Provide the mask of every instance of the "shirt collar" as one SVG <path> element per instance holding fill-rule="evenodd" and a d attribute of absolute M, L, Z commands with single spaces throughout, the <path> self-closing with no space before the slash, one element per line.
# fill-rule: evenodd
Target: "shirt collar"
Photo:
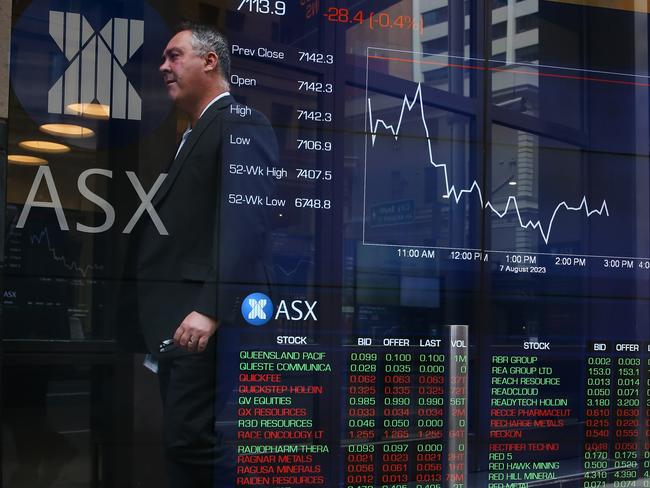
<path fill-rule="evenodd" d="M 209 102 L 200 114 L 199 120 L 207 110 L 216 102 L 222 98 L 231 94 L 227 91 L 215 97 Z M 177 157 L 187 138 L 192 131 L 192 127 L 188 124 L 187 128 L 182 135 L 182 138 L 177 150 L 175 157 Z"/>
<path fill-rule="evenodd" d="M 201 113 L 199 117 L 199 118 L 202 117 L 205 112 L 216 102 L 222 98 L 223 98 L 230 95 L 231 94 L 227 91 L 226 91 L 215 97 L 208 103 Z"/>

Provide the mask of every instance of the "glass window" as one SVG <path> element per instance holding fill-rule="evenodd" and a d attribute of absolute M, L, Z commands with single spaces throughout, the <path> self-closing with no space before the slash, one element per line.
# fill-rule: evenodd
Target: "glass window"
<path fill-rule="evenodd" d="M 425 27 L 428 26 L 437 24 L 448 20 L 448 6 L 444 6 L 436 9 L 427 11 L 422 14 L 422 19 Z"/>
<path fill-rule="evenodd" d="M 442 84 L 446 84 L 448 79 L 448 68 L 440 68 L 424 72 L 424 79 L 425 83 L 435 85 Z"/>
<path fill-rule="evenodd" d="M 443 36 L 445 37 L 440 37 L 423 42 L 422 45 L 423 51 L 426 53 L 431 53 L 444 52 L 448 50 L 448 36 Z"/>
<path fill-rule="evenodd" d="M 81 2 L 0 0 L 0 34 L 11 60 L 0 77 L 1 327 L 2 487 L 341 487 L 500 487 L 508 485 L 645 486 L 648 478 L 650 345 L 649 101 L 647 8 L 638 2 L 495 0 L 486 4 L 437 0 L 375 2 L 256 0 L 85 0 Z M 184 17 L 206 24 L 177 26 Z"/>
<path fill-rule="evenodd" d="M 539 28 L 539 13 L 534 13 L 532 14 L 525 15 L 516 18 L 516 32 L 519 33 Z"/>
<path fill-rule="evenodd" d="M 504 21 L 493 25 L 492 28 L 492 35 L 493 39 L 497 39 L 505 37 L 507 34 L 507 23 L 508 22 Z"/>
<path fill-rule="evenodd" d="M 515 60 L 518 62 L 533 62 L 539 60 L 539 47 L 536 45 L 532 45 L 516 49 L 515 54 Z"/>

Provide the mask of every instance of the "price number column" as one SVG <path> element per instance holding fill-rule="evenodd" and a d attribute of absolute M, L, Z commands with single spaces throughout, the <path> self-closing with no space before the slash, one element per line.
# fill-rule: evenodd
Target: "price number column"
<path fill-rule="evenodd" d="M 636 480 L 639 474 L 639 456 L 641 429 L 641 359 L 637 356 L 641 345 L 629 343 L 616 343 L 615 347 L 617 352 L 626 352 L 630 354 L 615 357 L 615 377 L 614 442 L 614 470 L 612 475 L 615 486 L 627 486 L 631 480 Z"/>
<path fill-rule="evenodd" d="M 591 488 L 603 486 L 607 483 L 609 463 L 609 440 L 611 433 L 611 406 L 613 373 L 612 366 L 612 358 L 604 354 L 611 348 L 610 343 L 590 343 L 587 359 L 585 395 L 585 421 L 583 462 L 584 466 L 584 473 L 583 488 Z"/>
<path fill-rule="evenodd" d="M 448 394 L 449 402 L 447 413 L 447 458 L 445 479 L 449 487 L 456 488 L 462 488 L 466 487 L 467 471 L 467 465 L 465 456 L 467 443 L 467 399 L 468 393 L 467 389 L 468 373 L 468 327 L 463 325 L 452 325 L 450 329 L 450 352 L 448 376 L 450 380 L 450 386 Z"/>
<path fill-rule="evenodd" d="M 348 357 L 349 369 L 347 399 L 347 416 L 346 435 L 348 444 L 345 448 L 345 488 L 366 488 L 375 484 L 376 429 L 378 401 L 377 392 L 377 370 L 378 354 L 369 352 L 351 352 Z"/>
<path fill-rule="evenodd" d="M 645 429 L 644 436 L 643 457 L 641 469 L 642 477 L 643 480 L 641 486 L 646 487 L 650 487 L 650 357 L 646 356 L 643 360 L 645 368 L 645 376 L 644 380 L 645 388 L 644 402 L 645 412 L 644 421 Z M 650 353 L 650 344 L 645 343 L 645 348 L 646 354 Z"/>
<path fill-rule="evenodd" d="M 445 354 L 435 353 L 419 353 L 417 360 L 417 388 L 415 397 L 416 407 L 416 436 L 415 471 L 416 488 L 432 488 L 441 486 L 443 475 L 443 453 L 445 426 L 445 366 L 446 358 Z"/>
<path fill-rule="evenodd" d="M 310 209 L 328 214 L 333 209 L 334 181 L 337 175 L 334 163 L 335 157 L 341 149 L 336 147 L 334 126 L 335 122 L 335 104 L 336 88 L 333 79 L 335 67 L 335 55 L 330 52 L 299 50 L 297 54 L 297 61 L 304 68 L 300 73 L 300 79 L 296 80 L 296 100 L 301 101 L 294 112 L 297 129 L 294 148 L 298 163 L 295 172 L 296 181 L 306 183 L 305 188 L 309 192 L 295 198 L 293 203 L 296 208 Z"/>
<path fill-rule="evenodd" d="M 383 385 L 382 432 L 382 448 L 380 470 L 380 488 L 388 488 L 407 483 L 409 478 L 408 471 L 410 457 L 408 440 L 410 427 L 412 382 L 413 376 L 412 353 L 389 352 L 384 354 L 383 369 Z"/>

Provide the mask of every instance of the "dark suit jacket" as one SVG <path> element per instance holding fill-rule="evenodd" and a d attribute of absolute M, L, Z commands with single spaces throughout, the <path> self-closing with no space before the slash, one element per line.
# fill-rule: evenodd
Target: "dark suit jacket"
<path fill-rule="evenodd" d="M 167 178 L 153 199 L 153 204 L 168 232 L 168 236 L 160 235 L 150 218 L 143 216 L 137 231 L 137 253 L 133 261 L 136 271 L 137 316 L 149 351 L 157 355 L 160 342 L 171 337 L 186 315 L 194 310 L 225 322 L 236 319 L 234 303 L 221 304 L 218 297 L 224 287 L 244 283 L 256 284 L 267 282 L 265 263 L 269 228 L 268 207 L 261 205 L 231 205 L 228 200 L 231 194 L 260 196 L 263 200 L 271 193 L 269 176 L 234 175 L 230 173 L 230 164 L 256 164 L 265 168 L 277 164 L 277 145 L 274 133 L 264 115 L 238 104 L 229 95 L 213 104 L 199 119 L 178 155 L 169 168 Z M 238 137 L 241 144 L 232 144 Z"/>

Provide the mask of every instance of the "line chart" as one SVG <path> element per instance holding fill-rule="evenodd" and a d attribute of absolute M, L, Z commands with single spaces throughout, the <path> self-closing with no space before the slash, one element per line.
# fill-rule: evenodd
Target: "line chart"
<path fill-rule="evenodd" d="M 391 134 L 398 141 L 405 113 L 415 110 L 419 112 L 427 143 L 429 163 L 435 168 L 441 170 L 443 174 L 445 192 L 441 197 L 453 200 L 457 205 L 465 195 L 476 194 L 483 209 L 489 210 L 500 219 L 505 218 L 510 211 L 514 212 L 521 228 L 537 230 L 545 244 L 548 245 L 555 220 L 559 212 L 563 211 L 572 212 L 584 212 L 586 217 L 601 216 L 609 217 L 610 214 L 606 199 L 595 208 L 591 207 L 586 196 L 582 196 L 578 206 L 571 205 L 566 201 L 560 201 L 555 207 L 549 220 L 545 224 L 540 220 L 527 220 L 522 216 L 516 196 L 509 196 L 505 204 L 501 209 L 485 197 L 478 182 L 474 179 L 469 187 L 459 189 L 451 183 L 447 164 L 436 162 L 433 151 L 429 128 L 426 119 L 421 83 L 419 83 L 411 100 L 405 93 L 403 100 L 399 117 L 397 124 L 391 124 L 380 118 L 375 118 L 373 114 L 372 99 L 367 95 L 367 118 L 372 146 L 374 147 L 381 126 L 386 132 Z"/>
<path fill-rule="evenodd" d="M 56 249 L 52 245 L 47 227 L 37 235 L 30 235 L 30 244 L 34 245 L 36 244 L 40 245 L 44 243 L 51 255 L 53 260 L 62 264 L 68 270 L 80 273 L 85 278 L 93 271 L 100 271 L 104 269 L 103 265 L 92 264 L 81 268 L 75 261 L 68 263 L 65 257 L 60 256 L 56 253 Z"/>

